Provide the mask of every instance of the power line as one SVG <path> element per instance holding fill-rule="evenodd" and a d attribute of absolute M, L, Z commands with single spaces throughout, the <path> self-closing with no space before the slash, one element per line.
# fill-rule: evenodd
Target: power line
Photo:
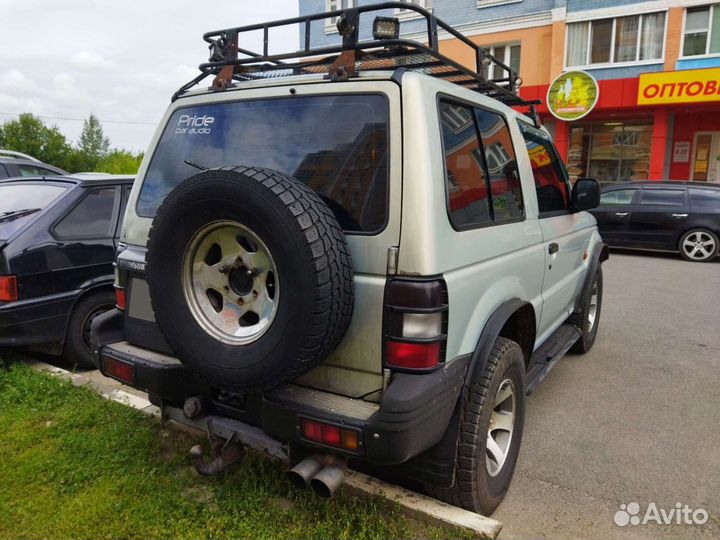
<path fill-rule="evenodd" d="M 98 120 L 102 123 L 115 124 L 140 125 L 149 125 L 154 126 L 158 124 L 151 122 L 123 121 L 117 120 Z M 85 121 L 87 119 L 83 118 L 61 117 L 48 116 L 32 115 L 37 118 L 47 120 L 81 121 Z M 0 111 L 0 115 L 7 116 L 14 116 L 19 117 L 21 113 L 1 112 Z"/>

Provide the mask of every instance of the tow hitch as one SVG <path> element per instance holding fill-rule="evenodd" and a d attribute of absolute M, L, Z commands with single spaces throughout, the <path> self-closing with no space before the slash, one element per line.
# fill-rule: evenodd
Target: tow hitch
<path fill-rule="evenodd" d="M 206 431 L 211 449 L 212 448 L 214 459 L 208 462 L 204 461 L 202 445 L 195 445 L 190 450 L 190 454 L 194 461 L 194 465 L 197 472 L 204 476 L 209 476 L 216 475 L 221 472 L 234 463 L 242 459 L 244 455 L 244 449 L 242 445 L 233 441 L 235 434 L 231 433 L 225 440 L 213 434 L 211 419 L 207 421 L 206 427 Z"/>

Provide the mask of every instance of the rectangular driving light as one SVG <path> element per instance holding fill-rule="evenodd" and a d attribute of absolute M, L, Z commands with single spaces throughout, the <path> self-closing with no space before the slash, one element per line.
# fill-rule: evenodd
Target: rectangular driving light
<path fill-rule="evenodd" d="M 399 36 L 399 20 L 396 18 L 378 16 L 374 19 L 373 26 L 373 37 L 378 40 L 385 39 L 397 39 Z"/>

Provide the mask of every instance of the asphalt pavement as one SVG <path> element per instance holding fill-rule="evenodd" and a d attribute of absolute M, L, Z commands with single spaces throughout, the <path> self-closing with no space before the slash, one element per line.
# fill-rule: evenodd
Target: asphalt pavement
<path fill-rule="evenodd" d="M 599 331 L 594 348 L 587 355 L 570 355 L 563 359 L 528 399 L 525 431 L 517 469 L 507 497 L 493 516 L 505 524 L 499 538 L 720 538 L 720 263 L 689 263 L 676 256 L 614 251 L 603 267 L 605 289 Z M 677 524 L 678 502 L 680 506 L 680 519 L 701 522 L 707 517 L 706 524 Z"/>

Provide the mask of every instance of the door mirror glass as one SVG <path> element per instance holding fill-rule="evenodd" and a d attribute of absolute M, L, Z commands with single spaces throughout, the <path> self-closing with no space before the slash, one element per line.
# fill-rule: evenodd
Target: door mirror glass
<path fill-rule="evenodd" d="M 573 187 L 571 197 L 571 206 L 575 211 L 587 210 L 598 207 L 600 199 L 600 188 L 599 183 L 596 179 L 590 178 L 579 178 Z"/>

